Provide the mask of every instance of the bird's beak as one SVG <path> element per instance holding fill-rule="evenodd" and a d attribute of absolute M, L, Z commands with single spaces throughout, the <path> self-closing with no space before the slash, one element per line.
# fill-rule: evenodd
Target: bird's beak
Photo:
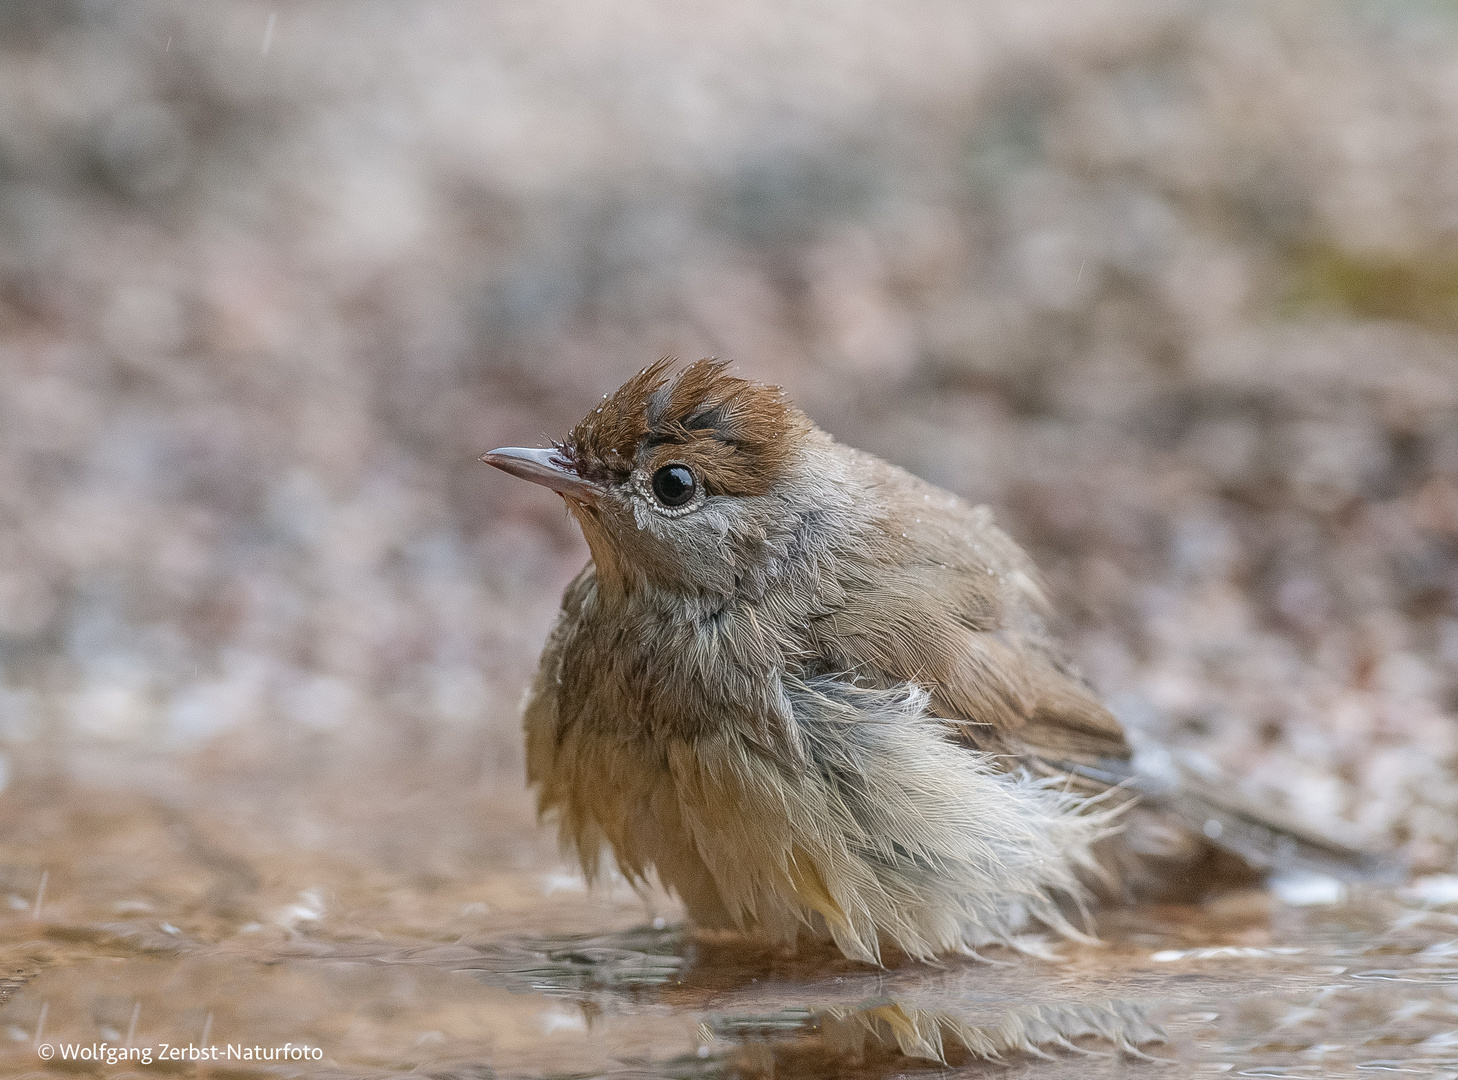
<path fill-rule="evenodd" d="M 549 488 L 567 497 L 589 504 L 597 503 L 604 492 L 601 486 L 583 478 L 553 449 L 506 447 L 493 450 L 481 456 L 479 460 L 515 476 Z"/>

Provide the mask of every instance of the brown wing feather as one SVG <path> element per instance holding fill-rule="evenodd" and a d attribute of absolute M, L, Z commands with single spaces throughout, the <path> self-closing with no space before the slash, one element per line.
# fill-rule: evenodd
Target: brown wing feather
<path fill-rule="evenodd" d="M 858 675 L 889 683 L 911 681 L 931 690 L 934 710 L 958 722 L 966 741 L 980 749 L 1014 756 L 1035 767 L 1095 766 L 1100 762 L 1127 761 L 1132 754 L 1120 724 L 1081 678 L 1046 629 L 1049 611 L 1031 561 L 994 523 L 986 507 L 972 507 L 886 464 L 864 457 L 860 460 L 889 511 L 884 534 L 904 538 L 891 563 L 870 568 L 861 580 L 841 582 L 843 601 L 823 620 L 822 653 Z"/>

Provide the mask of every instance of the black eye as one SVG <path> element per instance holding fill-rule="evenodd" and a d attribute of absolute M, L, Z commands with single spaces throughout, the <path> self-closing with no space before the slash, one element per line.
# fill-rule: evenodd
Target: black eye
<path fill-rule="evenodd" d="M 695 479 L 691 469 L 681 464 L 668 464 L 657 470 L 653 475 L 651 483 L 652 489 L 658 500 L 667 507 L 679 507 L 685 505 L 692 499 L 695 489 Z"/>

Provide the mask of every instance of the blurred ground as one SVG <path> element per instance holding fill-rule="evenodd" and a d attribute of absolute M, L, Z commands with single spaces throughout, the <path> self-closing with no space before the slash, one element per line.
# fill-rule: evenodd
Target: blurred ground
<path fill-rule="evenodd" d="M 1452 870 L 1458 839 L 1458 10 L 1440 0 L 1085 0 L 689 4 L 314 0 L 284 5 L 158 0 L 7 0 L 0 16 L 0 891 L 32 904 L 41 879 L 83 926 L 107 903 L 148 903 L 187 932 L 220 939 L 251 922 L 299 931 L 286 912 L 321 881 L 433 882 L 459 913 L 474 881 L 552 862 L 521 791 L 515 705 L 562 590 L 586 551 L 555 500 L 475 463 L 482 449 L 558 436 L 602 394 L 657 355 L 719 355 L 785 387 L 824 426 L 994 510 L 1046 569 L 1082 665 L 1128 725 L 1200 754 L 1310 823 L 1407 854 L 1420 872 Z M 226 834 L 220 884 L 166 860 L 122 875 L 85 838 L 138 831 L 121 849 L 208 852 Z M 456 934 L 430 905 L 357 924 Z M 357 905 L 387 903 L 361 883 Z"/>

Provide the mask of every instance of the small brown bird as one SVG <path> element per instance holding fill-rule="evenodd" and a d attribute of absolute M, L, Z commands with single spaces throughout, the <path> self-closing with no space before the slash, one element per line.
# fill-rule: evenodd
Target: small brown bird
<path fill-rule="evenodd" d="M 1094 875 L 1136 885 L 1156 871 L 1179 875 L 1211 855 L 1208 836 L 1260 867 L 1303 857 L 1342 865 L 1353 853 L 1245 807 L 1194 776 L 1141 776 L 1124 732 L 1048 634 L 1048 608 L 1031 560 L 978 508 L 823 433 L 776 388 L 738 378 L 710 359 L 681 368 L 666 359 L 633 376 L 552 449 L 498 448 L 481 460 L 560 493 L 586 537 L 592 559 L 568 589 L 525 707 L 528 779 L 591 880 L 605 845 L 630 881 L 656 877 L 680 896 L 694 922 L 793 940 L 802 929 L 830 937 L 848 957 L 879 963 L 883 943 L 920 958 L 1016 939 L 1034 920 L 1076 937 L 1064 914 Z"/>

